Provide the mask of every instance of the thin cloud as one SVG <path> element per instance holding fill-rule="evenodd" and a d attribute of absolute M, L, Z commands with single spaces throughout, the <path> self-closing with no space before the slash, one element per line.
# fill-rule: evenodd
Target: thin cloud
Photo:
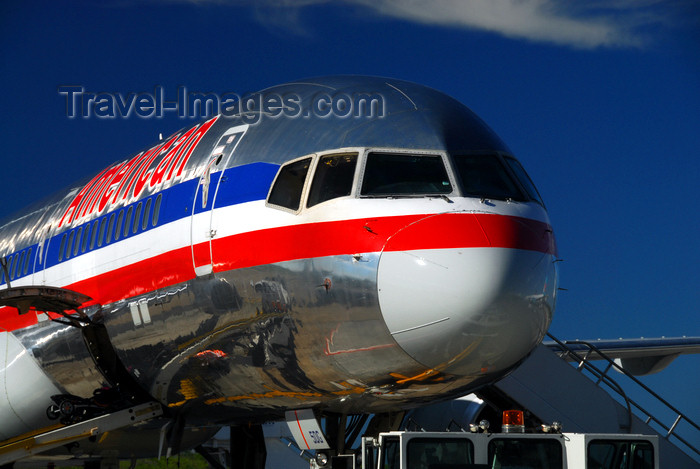
<path fill-rule="evenodd" d="M 548 0 L 443 0 L 428 2 L 413 0 L 353 0 L 375 10 L 380 14 L 426 24 L 481 30 L 499 34 L 507 37 L 586 48 L 593 48 L 603 46 L 621 46 L 625 47 L 642 45 L 643 39 L 630 30 L 631 25 L 635 24 L 639 10 L 635 8 L 601 8 L 599 4 L 595 11 L 589 11 L 584 7 L 579 6 L 577 11 L 564 7 L 568 2 Z"/>
<path fill-rule="evenodd" d="M 436 0 L 307 0 L 160 0 L 166 3 L 215 4 L 254 8 L 256 20 L 264 25 L 277 28 L 282 27 L 298 34 L 306 34 L 307 28 L 302 25 L 302 11 L 307 7 L 323 4 L 344 4 L 363 8 L 375 15 L 429 25 L 485 31 L 511 38 L 582 48 L 615 47 L 642 47 L 647 41 L 645 34 L 655 26 L 667 26 L 677 7 L 687 5 L 694 0 Z"/>

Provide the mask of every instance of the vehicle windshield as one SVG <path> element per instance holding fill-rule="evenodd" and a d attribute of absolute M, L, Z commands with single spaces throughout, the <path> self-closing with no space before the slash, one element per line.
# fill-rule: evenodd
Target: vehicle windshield
<path fill-rule="evenodd" d="M 453 190 L 442 159 L 439 155 L 424 155 L 371 152 L 367 157 L 361 191 L 361 195 L 379 197 L 442 194 L 450 194 Z"/>
<path fill-rule="evenodd" d="M 593 440 L 588 447 L 588 467 L 594 467 L 602 469 L 615 469 L 620 467 L 635 469 L 650 469 L 654 467 L 654 461 L 653 446 L 647 441 L 602 440 Z"/>
<path fill-rule="evenodd" d="M 455 468 L 462 468 L 474 463 L 474 451 L 472 442 L 464 438 L 452 438 L 448 439 L 428 438 L 413 438 L 408 442 L 407 449 L 407 469 L 420 469 L 436 467 Z"/>
<path fill-rule="evenodd" d="M 532 468 L 563 469 L 563 454 L 562 445 L 558 440 L 544 439 L 535 439 L 531 438 L 515 439 L 496 438 L 488 443 L 488 461 L 489 467 L 496 468 Z"/>

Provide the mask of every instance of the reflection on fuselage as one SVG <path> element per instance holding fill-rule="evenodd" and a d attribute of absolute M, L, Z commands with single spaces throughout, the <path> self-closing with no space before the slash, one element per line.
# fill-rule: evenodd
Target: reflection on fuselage
<path fill-rule="evenodd" d="M 347 91 L 382 89 L 387 112 L 357 124 L 356 118 L 264 119 L 252 126 L 239 116 L 213 119 L 178 134 L 57 198 L 55 203 L 0 228 L 2 254 L 8 261 L 0 285 L 44 283 L 77 290 L 103 305 L 91 318 L 106 327 L 110 343 L 98 345 L 115 352 L 120 364 L 140 388 L 192 423 L 223 423 L 278 418 L 288 409 L 315 407 L 341 413 L 392 411 L 460 394 L 499 377 L 518 364 L 541 340 L 552 318 L 557 283 L 555 242 L 544 205 L 529 176 L 500 140 L 467 108 L 439 92 L 409 83 L 362 77 L 330 77 L 271 89 L 302 95 L 302 108 L 310 106 L 315 93 L 330 87 Z M 77 328 L 36 319 L 31 324 L 6 324 L 61 392 L 87 397 L 95 389 L 116 386 L 93 361 Z M 28 411 L 25 420 L 37 422 L 46 417 Z"/>

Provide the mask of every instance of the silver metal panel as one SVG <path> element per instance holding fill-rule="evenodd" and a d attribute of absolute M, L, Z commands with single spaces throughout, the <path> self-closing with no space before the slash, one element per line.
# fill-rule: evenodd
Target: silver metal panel
<path fill-rule="evenodd" d="M 0 332 L 0 441 L 7 439 L 26 432 L 53 424 L 46 416 L 46 408 L 52 403 L 50 396 L 60 392 L 39 367 L 33 358 L 12 333 Z"/>
<path fill-rule="evenodd" d="M 46 321 L 40 323 L 36 326 L 16 332 L 17 337 L 31 354 L 54 384 L 61 389 L 60 393 L 66 393 L 88 398 L 92 396 L 95 389 L 102 388 L 105 384 L 105 379 L 96 367 L 94 362 L 84 342 L 81 330 L 75 327 L 55 322 Z M 131 313 L 128 318 L 131 322 Z"/>
<path fill-rule="evenodd" d="M 105 319 L 116 349 L 136 379 L 158 399 L 174 408 L 203 404 L 202 416 L 223 420 L 258 410 L 277 415 L 286 407 L 308 407 L 310 403 L 325 403 L 330 406 L 356 399 L 364 405 L 375 400 L 378 407 L 396 407 L 396 379 L 391 374 L 416 375 L 426 371 L 395 344 L 381 317 L 376 296 L 376 256 L 367 255 L 368 262 L 357 262 L 351 255 L 295 261 L 235 271 L 206 280 L 198 279 L 175 291 L 153 295 L 148 301 L 153 324 L 139 328 L 134 326 L 128 306 L 115 308 Z M 334 272 L 331 289 L 326 290 L 322 281 Z"/>

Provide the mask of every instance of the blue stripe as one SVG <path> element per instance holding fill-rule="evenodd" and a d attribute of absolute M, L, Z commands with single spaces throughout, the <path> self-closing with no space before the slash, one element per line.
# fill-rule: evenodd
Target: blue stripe
<path fill-rule="evenodd" d="M 95 219 L 54 235 L 48 241 L 49 247 L 45 254 L 45 269 L 66 261 L 148 231 L 156 227 L 165 225 L 191 216 L 194 194 L 200 179 L 193 179 L 175 185 L 128 205 L 106 213 Z M 219 208 L 267 198 L 265 197 L 280 165 L 258 162 L 227 169 L 210 175 L 208 200 L 206 206 L 202 208 L 202 190 L 198 191 L 195 214 L 211 209 L 214 192 L 223 173 L 223 178 L 219 188 L 215 205 Z M 109 227 L 109 218 L 115 213 L 111 242 L 98 247 L 96 242 L 90 250 L 90 239 L 83 254 L 82 249 L 82 238 L 92 234 L 94 223 L 98 224 L 97 236 L 101 231 L 100 227 L 105 219 L 106 231 Z M 18 252 L 20 260 L 22 252 L 31 249 L 31 255 L 25 255 L 25 263 L 29 262 L 28 275 L 31 275 L 38 252 L 38 243 L 7 255 L 8 262 Z M 122 224 L 119 239 L 115 241 L 114 234 L 120 212 L 124 213 L 123 222 L 130 207 L 133 213 L 127 235 L 123 236 L 124 224 Z M 59 260 L 59 253 L 63 236 L 70 240 L 71 234 L 75 232 L 69 258 L 63 257 Z M 151 200 L 148 223 L 145 229 L 141 225 L 147 200 Z M 159 194 L 162 198 L 156 225 L 152 223 L 153 212 Z M 134 218 L 138 204 L 142 204 L 141 215 L 137 225 L 137 232 L 133 234 Z M 77 233 L 82 227 L 82 233 L 78 255 L 73 256 Z M 7 283 L 4 273 L 0 273 L 0 285 Z M 16 272 L 11 282 L 26 276 Z M 62 253 L 65 257 L 66 248 L 64 244 Z M 23 271 L 24 262 L 20 267 Z"/>

